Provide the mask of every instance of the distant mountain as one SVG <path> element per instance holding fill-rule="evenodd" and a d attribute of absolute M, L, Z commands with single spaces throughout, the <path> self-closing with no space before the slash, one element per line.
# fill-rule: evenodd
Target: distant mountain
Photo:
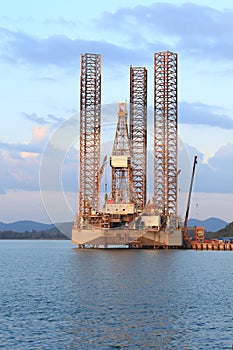
<path fill-rule="evenodd" d="M 0 231 L 8 231 L 23 232 L 27 231 L 30 232 L 34 230 L 35 231 L 39 231 L 48 230 L 54 227 L 54 225 L 52 224 L 48 224 L 32 221 L 25 220 L 23 221 L 19 221 L 7 224 L 8 223 L 4 223 L 0 222 Z"/>
<path fill-rule="evenodd" d="M 53 224 L 47 224 L 33 221 L 29 221 L 25 220 L 23 221 L 19 221 L 11 223 L 4 223 L 0 222 L 0 231 L 7 231 L 22 232 L 29 231 L 27 232 L 38 231 L 45 231 L 53 233 L 57 233 L 58 231 L 63 232 L 71 233 L 72 227 L 73 222 L 65 222 Z"/>
<path fill-rule="evenodd" d="M 63 239 L 67 238 L 71 239 L 72 228 L 73 222 L 64 222 L 53 224 L 46 224 L 38 222 L 30 221 L 19 221 L 7 224 L 0 222 L 0 239 Z"/>
<path fill-rule="evenodd" d="M 189 219 L 188 221 L 188 225 L 189 227 L 198 226 L 204 226 L 206 232 L 215 232 L 221 229 L 225 228 L 228 223 L 218 218 L 213 217 L 205 220 Z"/>
<path fill-rule="evenodd" d="M 53 225 L 53 227 L 45 231 L 51 234 L 56 234 L 60 233 L 64 234 L 71 239 L 72 231 L 73 222 L 60 222 L 62 223 L 57 223 Z"/>
<path fill-rule="evenodd" d="M 53 224 L 47 224 L 33 221 L 29 221 L 23 220 L 25 221 L 20 221 L 14 222 L 9 224 L 0 222 L 0 231 L 7 231 L 22 232 L 29 231 L 27 232 L 38 231 L 44 231 L 53 233 L 57 233 L 59 232 L 64 233 L 69 236 L 71 235 L 72 227 L 73 222 L 64 222 Z M 205 220 L 189 219 L 188 224 L 189 227 L 198 226 L 204 226 L 207 232 L 215 232 L 221 229 L 225 228 L 228 223 L 220 219 L 214 217 Z"/>
<path fill-rule="evenodd" d="M 72 230 L 73 222 L 60 222 L 62 223 L 57 223 L 53 225 L 53 227 L 48 231 L 51 232 L 55 232 L 59 231 L 61 232 L 70 233 L 71 235 Z"/>
<path fill-rule="evenodd" d="M 220 237 L 233 237 L 233 222 L 232 222 L 228 224 L 225 228 L 218 230 L 217 234 L 219 238 Z"/>

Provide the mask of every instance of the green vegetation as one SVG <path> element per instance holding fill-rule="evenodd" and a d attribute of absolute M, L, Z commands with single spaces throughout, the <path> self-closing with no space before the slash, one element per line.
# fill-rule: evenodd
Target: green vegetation
<path fill-rule="evenodd" d="M 232 222 L 228 224 L 225 228 L 221 229 L 216 232 L 207 232 L 206 234 L 206 238 L 209 239 L 213 239 L 223 237 L 233 237 L 233 222 Z"/>
<path fill-rule="evenodd" d="M 52 240 L 50 239 L 68 240 L 69 238 L 59 231 L 58 230 L 54 231 L 38 231 L 32 230 L 32 232 L 27 231 L 23 232 L 18 232 L 12 231 L 8 230 L 10 231 L 4 231 L 0 232 L 0 239 L 46 239 Z"/>

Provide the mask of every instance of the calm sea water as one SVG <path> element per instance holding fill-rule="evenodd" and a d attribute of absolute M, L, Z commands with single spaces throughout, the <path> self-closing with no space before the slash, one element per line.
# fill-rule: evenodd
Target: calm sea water
<path fill-rule="evenodd" d="M 0 349 L 160 349 L 198 349 L 231 349 L 233 342 L 233 252 L 201 251 L 103 250 L 75 250 L 69 241 L 0 241 Z"/>

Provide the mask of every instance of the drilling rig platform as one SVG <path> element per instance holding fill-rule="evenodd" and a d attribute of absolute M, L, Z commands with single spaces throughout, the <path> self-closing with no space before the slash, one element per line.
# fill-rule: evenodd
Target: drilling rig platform
<path fill-rule="evenodd" d="M 154 193 L 152 198 L 147 199 L 147 69 L 143 67 L 136 67 L 130 66 L 130 97 L 129 122 L 126 102 L 120 102 L 118 106 L 115 136 L 109 163 L 111 170 L 111 192 L 104 195 L 104 203 L 100 209 L 100 188 L 102 174 L 108 160 L 106 155 L 100 167 L 101 123 L 101 54 L 81 54 L 80 85 L 80 161 L 78 214 L 75 218 L 72 230 L 72 243 L 76 244 L 78 248 L 109 248 L 113 247 L 142 248 L 183 248 L 183 241 L 182 220 L 177 214 L 177 180 L 179 172 L 177 166 L 177 54 L 169 51 L 154 53 L 154 157 L 149 161 L 154 163 Z"/>

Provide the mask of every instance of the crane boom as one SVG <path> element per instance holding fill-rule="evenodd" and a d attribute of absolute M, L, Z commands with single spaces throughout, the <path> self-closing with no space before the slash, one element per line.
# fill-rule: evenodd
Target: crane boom
<path fill-rule="evenodd" d="M 195 172 L 197 161 L 197 157 L 195 154 L 194 159 L 192 173 L 190 185 L 188 199 L 186 213 L 184 223 L 183 234 L 184 240 L 186 243 L 190 241 L 189 240 L 187 233 L 188 219 L 190 206 L 192 190 L 194 178 Z"/>
<path fill-rule="evenodd" d="M 107 162 L 107 156 L 106 154 L 103 160 L 102 164 L 99 170 L 99 173 L 100 181 L 106 164 Z"/>

